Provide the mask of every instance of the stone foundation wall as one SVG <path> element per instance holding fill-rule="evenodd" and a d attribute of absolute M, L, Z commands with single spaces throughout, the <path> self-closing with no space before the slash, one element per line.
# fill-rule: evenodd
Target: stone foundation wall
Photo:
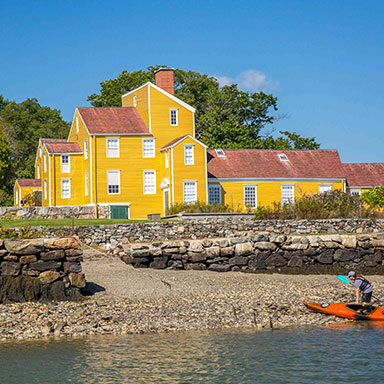
<path fill-rule="evenodd" d="M 95 206 L 75 206 L 73 207 L 0 207 L 0 219 L 18 218 L 23 219 L 51 219 L 80 218 L 95 219 Z M 101 214 L 105 214 L 105 207 L 101 207 L 104 209 L 100 209 Z M 102 217 L 109 217 L 109 209 L 106 216 L 99 216 Z"/>
<path fill-rule="evenodd" d="M 384 274 L 384 234 L 344 235 L 323 235 L 293 236 L 265 233 L 260 233 L 250 237 L 156 242 L 140 244 L 125 244 L 121 260 L 138 268 L 143 268 L 199 270 L 209 270 L 221 272 L 236 271 L 305 274 L 320 273 L 346 273 L 350 268 L 362 273 Z"/>
<path fill-rule="evenodd" d="M 0 263 L 1 267 L 0 278 L 0 303 L 11 302 L 62 300 L 75 300 L 81 298 L 80 288 L 85 287 L 85 277 L 81 270 L 82 253 L 79 240 L 73 237 L 72 238 L 17 240 L 0 240 Z"/>

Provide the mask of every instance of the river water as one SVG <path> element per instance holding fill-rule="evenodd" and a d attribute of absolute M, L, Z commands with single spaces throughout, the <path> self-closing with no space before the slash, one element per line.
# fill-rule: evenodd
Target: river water
<path fill-rule="evenodd" d="M 237 330 L 186 332 L 159 334 L 113 336 L 76 339 L 56 339 L 4 342 L 0 344 L 0 384 L 47 383 L 180 383 L 312 383 L 384 383 L 384 324 L 349 323 L 321 328 L 308 328 L 261 331 L 247 330 Z"/>

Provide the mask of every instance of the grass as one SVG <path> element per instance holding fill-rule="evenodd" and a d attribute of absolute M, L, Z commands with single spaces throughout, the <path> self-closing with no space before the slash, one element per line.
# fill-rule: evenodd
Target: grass
<path fill-rule="evenodd" d="M 138 220 L 116 219 L 56 219 L 0 219 L 0 227 L 5 228 L 25 227 L 44 226 L 55 226 L 59 227 L 64 226 L 78 226 L 83 225 L 87 226 L 100 225 L 125 224 L 141 222 L 151 222 L 147 220 Z"/>

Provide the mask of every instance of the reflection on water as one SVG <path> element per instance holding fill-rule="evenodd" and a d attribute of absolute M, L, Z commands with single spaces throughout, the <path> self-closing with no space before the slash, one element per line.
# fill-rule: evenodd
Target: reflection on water
<path fill-rule="evenodd" d="M 184 332 L 168 334 L 134 335 L 115 337 L 98 337 L 94 338 L 19 342 L 9 342 L 0 344 L 0 383 L 115 383 L 299 383 L 380 383 L 384 382 L 384 369 L 381 361 L 384 350 L 383 336 L 384 332 L 383 324 L 350 323 L 324 328 L 310 328 L 256 332 L 249 330 L 244 331 Z"/>

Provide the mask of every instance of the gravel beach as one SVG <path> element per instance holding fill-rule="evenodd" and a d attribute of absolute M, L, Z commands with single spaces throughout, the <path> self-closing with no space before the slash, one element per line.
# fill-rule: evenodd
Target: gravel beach
<path fill-rule="evenodd" d="M 354 300 L 354 292 L 351 286 L 342 283 L 330 275 L 306 275 L 253 274 L 236 272 L 221 273 L 206 271 L 185 271 L 142 269 L 136 269 L 124 263 L 117 257 L 109 257 L 95 251 L 86 251 L 82 265 L 88 283 L 87 288 L 88 294 L 83 302 L 33 303 L 0 304 L 0 340 L 50 337 L 159 332 L 186 330 L 249 327 L 264 329 L 312 325 L 316 326 L 343 322 L 347 320 L 310 312 L 304 306 L 302 301 L 319 302 L 345 302 Z M 384 285 L 384 276 L 368 276 L 374 287 L 374 295 L 380 298 Z"/>

